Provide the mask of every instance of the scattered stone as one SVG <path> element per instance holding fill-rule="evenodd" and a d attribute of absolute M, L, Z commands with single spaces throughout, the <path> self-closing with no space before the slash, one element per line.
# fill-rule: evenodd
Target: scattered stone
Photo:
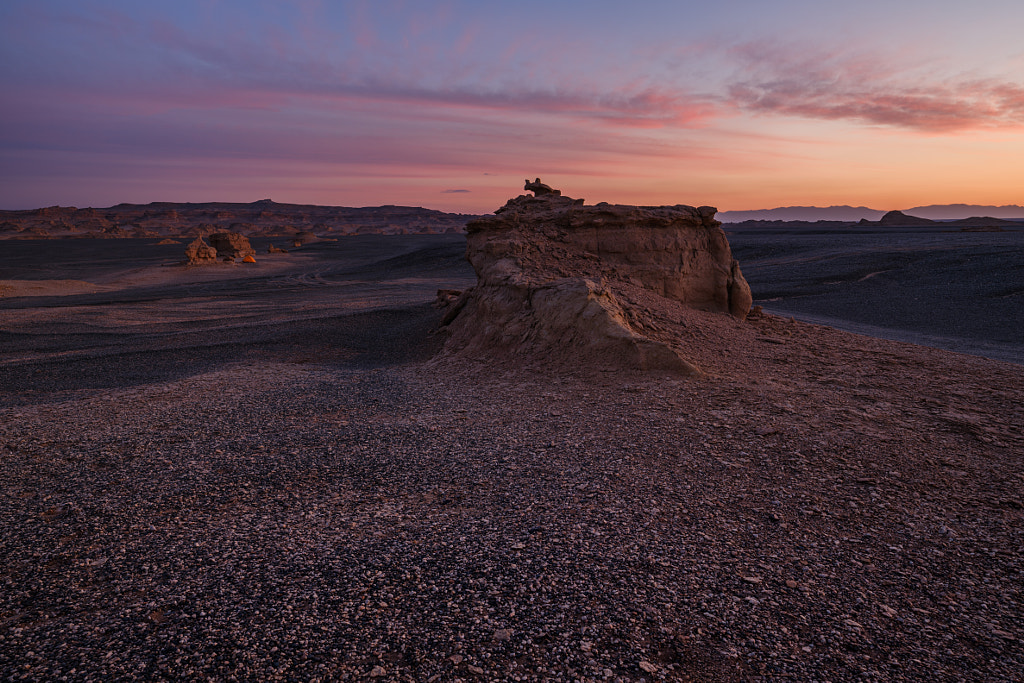
<path fill-rule="evenodd" d="M 370 680 L 639 680 L 1017 680 L 1024 669 L 1019 511 L 1004 501 L 1020 498 L 1024 382 L 1021 366 L 849 334 L 769 316 L 742 323 L 725 314 L 678 309 L 677 326 L 651 316 L 694 350 L 708 374 L 698 379 L 541 374 L 517 365 L 473 362 L 437 369 L 414 362 L 292 362 L 350 338 L 415 345 L 393 316 L 423 315 L 422 336 L 440 314 L 425 305 L 442 281 L 421 292 L 416 307 L 347 319 L 331 308 L 317 321 L 299 321 L 288 306 L 288 337 L 281 344 L 280 323 L 213 326 L 209 335 L 181 316 L 181 300 L 146 302 L 145 318 L 165 317 L 167 327 L 127 324 L 79 342 L 67 322 L 39 343 L 5 339 L 0 397 L 0 477 L 4 482 L 0 543 L 0 671 L 22 680 L 229 679 L 364 680 L 377 664 L 386 673 Z M 180 350 L 185 330 L 190 344 L 227 343 L 248 351 L 168 377 L 146 374 Z M 656 299 L 622 287 L 625 311 L 657 310 Z M 81 342 L 102 382 L 87 384 L 74 357 Z M 977 415 L 968 431 L 948 419 L 952 413 Z M 789 332 L 785 347 L 758 341 Z M 769 439 L 755 434 L 760 425 L 780 426 Z M 204 317 L 211 291 L 196 287 Z M 495 632 L 508 625 L 512 638 L 498 642 Z M 761 585 L 735 580 L 756 573 Z"/>

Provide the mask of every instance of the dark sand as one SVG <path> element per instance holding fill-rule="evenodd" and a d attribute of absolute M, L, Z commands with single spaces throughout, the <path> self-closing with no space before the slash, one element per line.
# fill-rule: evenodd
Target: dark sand
<path fill-rule="evenodd" d="M 319 244 L 256 264 L 186 270 L 168 265 L 183 249 L 136 242 L 0 244 L 0 280 L 77 280 L 105 288 L 90 294 L 51 282 L 49 296 L 0 298 L 0 677 L 4 680 L 529 680 L 1014 681 L 1024 669 L 1024 498 L 1024 369 L 1019 365 L 863 337 L 769 316 L 747 321 L 697 313 L 683 333 L 706 377 L 688 380 L 591 372 L 559 377 L 484 359 L 429 365 L 444 339 L 432 331 L 440 312 L 430 305 L 437 287 L 463 288 L 476 280 L 461 256 L 465 240 L 456 237 L 366 237 Z M 753 284 L 771 270 L 763 252 L 747 269 Z"/>
<path fill-rule="evenodd" d="M 740 262 L 758 304 L 769 311 L 864 334 L 920 344 L 1024 364 L 1024 246 L 1024 228 L 1009 228 L 1004 232 L 963 232 L 940 225 L 914 228 L 878 227 L 815 230 L 811 228 L 741 228 L 725 225 L 735 256 Z"/>
<path fill-rule="evenodd" d="M 0 244 L 0 283 L 17 279 L 24 290 L 28 281 L 46 288 L 43 295 L 0 298 L 0 405 L 57 398 L 69 390 L 113 388 L 152 383 L 217 369 L 238 362 L 305 359 L 365 367 L 428 360 L 444 341 L 429 334 L 439 315 L 430 305 L 439 286 L 465 288 L 476 280 L 464 258 L 465 239 L 457 236 L 350 237 L 342 241 L 313 244 L 283 255 L 260 255 L 257 264 L 224 264 L 191 268 L 178 265 L 183 249 L 181 245 L 155 246 L 155 240 L 70 240 L 58 242 L 8 242 Z M 101 288 L 98 293 L 79 293 L 81 286 L 68 288 L 63 276 Z"/>

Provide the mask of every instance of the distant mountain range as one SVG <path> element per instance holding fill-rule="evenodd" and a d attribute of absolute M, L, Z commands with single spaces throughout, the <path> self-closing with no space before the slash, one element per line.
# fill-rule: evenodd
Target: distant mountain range
<path fill-rule="evenodd" d="M 749 220 L 766 221 L 835 221 L 854 222 L 864 219 L 877 222 L 887 211 L 861 207 L 843 206 L 818 207 L 796 206 L 770 209 L 741 211 L 722 211 L 715 216 L 724 223 L 736 223 Z M 980 216 L 1005 219 L 1024 219 L 1024 206 L 1015 205 L 995 206 L 956 204 L 932 205 L 901 209 L 903 213 L 913 216 L 933 220 L 955 220 Z"/>

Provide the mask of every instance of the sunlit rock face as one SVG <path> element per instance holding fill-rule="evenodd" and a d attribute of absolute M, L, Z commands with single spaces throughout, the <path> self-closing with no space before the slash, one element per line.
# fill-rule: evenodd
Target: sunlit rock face
<path fill-rule="evenodd" d="M 247 237 L 237 232 L 218 232 L 209 235 L 210 244 L 216 251 L 218 258 L 225 259 L 243 259 L 248 256 L 255 256 L 255 251 Z"/>
<path fill-rule="evenodd" d="M 189 265 L 197 265 L 216 262 L 217 256 L 217 250 L 205 242 L 201 235 L 186 246 L 185 253 L 186 260 Z"/>
<path fill-rule="evenodd" d="M 669 345 L 643 334 L 643 311 L 631 310 L 621 291 L 642 288 L 670 302 L 701 310 L 728 313 L 742 320 L 751 306 L 751 296 L 712 207 L 669 206 L 649 207 L 601 204 L 589 206 L 578 200 L 552 193 L 512 198 L 492 216 L 477 218 L 467 225 L 467 257 L 478 275 L 478 284 L 451 307 L 444 321 L 452 332 L 444 353 L 477 355 L 498 352 L 562 362 L 584 362 L 649 371 L 664 371 L 693 374 L 699 371 Z"/>

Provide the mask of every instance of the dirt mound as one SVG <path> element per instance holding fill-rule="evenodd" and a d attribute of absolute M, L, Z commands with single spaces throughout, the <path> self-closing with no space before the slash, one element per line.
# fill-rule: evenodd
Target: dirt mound
<path fill-rule="evenodd" d="M 648 207 L 601 204 L 589 206 L 578 200 L 552 193 L 513 198 L 494 214 L 471 221 L 467 226 L 467 257 L 477 273 L 478 283 L 449 308 L 442 323 L 451 334 L 439 361 L 452 356 L 484 357 L 509 356 L 521 362 L 660 372 L 689 375 L 699 372 L 670 334 L 664 334 L 665 321 L 681 308 L 730 314 L 742 321 L 751 306 L 751 294 L 711 207 L 670 206 Z"/>

